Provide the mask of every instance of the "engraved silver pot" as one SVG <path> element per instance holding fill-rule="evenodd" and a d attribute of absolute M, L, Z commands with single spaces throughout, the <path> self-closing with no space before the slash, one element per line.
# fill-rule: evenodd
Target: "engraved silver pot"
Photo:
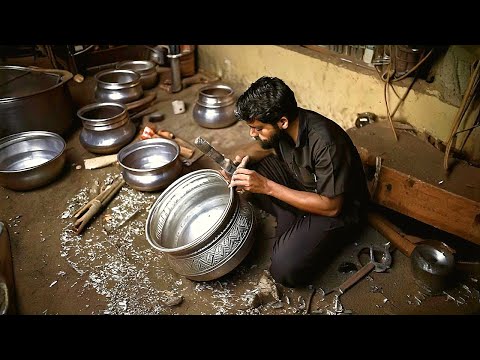
<path fill-rule="evenodd" d="M 227 85 L 217 84 L 208 85 L 200 89 L 196 103 L 193 109 L 193 119 L 201 126 L 207 128 L 223 128 L 232 125 L 237 121 L 234 115 L 235 99 L 233 89 Z"/>
<path fill-rule="evenodd" d="M 165 254 L 172 269 L 179 274 L 196 281 L 207 281 L 219 278 L 231 271 L 246 257 L 254 242 L 253 231 L 255 224 L 255 218 L 252 206 L 229 187 L 227 182 L 217 171 L 210 169 L 202 169 L 183 176 L 170 185 L 158 198 L 149 212 L 146 224 L 146 237 L 151 246 Z"/>

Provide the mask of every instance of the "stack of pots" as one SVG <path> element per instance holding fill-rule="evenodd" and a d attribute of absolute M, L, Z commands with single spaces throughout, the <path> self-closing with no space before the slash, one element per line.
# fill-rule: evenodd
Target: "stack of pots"
<path fill-rule="evenodd" d="M 112 154 L 117 152 L 134 138 L 136 131 L 136 126 L 131 122 L 128 114 L 126 105 L 112 102 L 96 103 L 85 106 L 78 110 L 77 115 L 82 121 L 83 128 L 80 134 L 80 142 L 84 148 L 90 152 L 100 154 Z"/>

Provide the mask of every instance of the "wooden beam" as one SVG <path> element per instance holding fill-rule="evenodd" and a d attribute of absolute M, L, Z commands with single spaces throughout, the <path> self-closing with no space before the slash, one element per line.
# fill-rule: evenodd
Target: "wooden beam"
<path fill-rule="evenodd" d="M 447 232 L 458 236 L 474 243 L 480 244 L 480 203 L 453 193 L 392 168 L 383 165 L 380 170 L 377 187 L 372 197 L 372 201 L 386 207 Z M 369 155 L 365 148 L 357 147 L 363 162 L 368 166 L 375 166 L 375 158 Z"/>

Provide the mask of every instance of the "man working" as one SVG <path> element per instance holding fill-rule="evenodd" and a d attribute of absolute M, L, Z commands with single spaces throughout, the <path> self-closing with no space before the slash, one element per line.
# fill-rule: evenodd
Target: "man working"
<path fill-rule="evenodd" d="M 252 202 L 277 218 L 276 239 L 273 248 L 270 271 L 276 281 L 288 287 L 304 286 L 310 284 L 318 272 L 332 257 L 342 244 L 353 240 L 366 218 L 366 207 L 369 195 L 362 164 L 357 151 L 347 133 L 335 122 L 315 112 L 298 107 L 293 91 L 280 78 L 262 77 L 252 84 L 237 100 L 234 116 L 246 122 L 250 128 L 250 135 L 260 142 L 261 148 L 244 156 L 237 155 L 235 161 L 239 166 L 230 179 L 230 186 L 253 193 Z"/>

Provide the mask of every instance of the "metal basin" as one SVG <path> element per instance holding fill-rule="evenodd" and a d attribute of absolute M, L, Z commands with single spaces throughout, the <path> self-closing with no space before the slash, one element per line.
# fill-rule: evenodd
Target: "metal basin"
<path fill-rule="evenodd" d="M 64 139 L 56 133 L 43 131 L 29 131 L 8 136 L 4 138 L 0 139 L 0 185 L 15 190 L 31 190 L 45 185 L 56 179 L 61 172 L 64 166 L 66 157 L 64 152 L 66 145 Z"/>
<path fill-rule="evenodd" d="M 153 138 L 130 144 L 119 151 L 118 156 L 118 161 L 122 168 L 122 174 L 125 182 L 135 189 L 142 191 L 157 191 L 165 188 L 177 179 L 183 168 L 182 164 L 179 157 L 180 149 L 177 143 L 171 140 L 160 138 Z"/>
<path fill-rule="evenodd" d="M 210 169 L 205 169 L 192 172 L 175 181 L 161 194 L 149 212 L 146 224 L 146 236 L 151 246 L 160 251 L 167 254 L 169 263 L 174 271 L 193 280 L 200 281 L 212 280 L 221 277 L 235 268 L 243 260 L 250 250 L 254 240 L 253 233 L 255 222 L 253 210 L 250 204 L 240 197 L 217 171 Z"/>

